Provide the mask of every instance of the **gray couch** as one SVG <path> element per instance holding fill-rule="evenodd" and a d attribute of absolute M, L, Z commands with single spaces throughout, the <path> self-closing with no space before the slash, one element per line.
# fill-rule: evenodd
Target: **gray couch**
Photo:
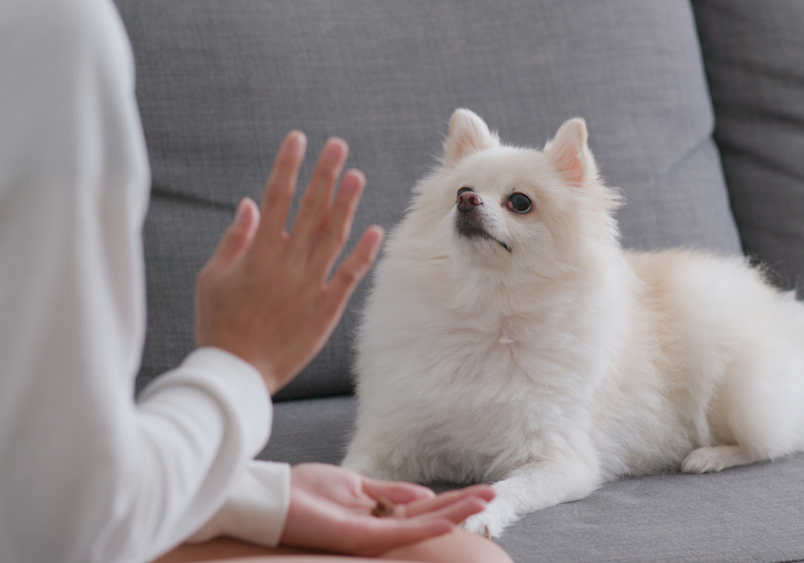
<path fill-rule="evenodd" d="M 390 228 L 403 216 L 413 183 L 434 165 L 453 109 L 466 106 L 478 113 L 509 142 L 541 146 L 567 117 L 582 116 L 588 121 L 591 144 L 607 182 L 622 188 L 628 204 L 619 214 L 626 247 L 645 249 L 681 246 L 747 254 L 770 266 L 774 282 L 789 289 L 804 281 L 804 2 L 796 0 L 524 0 L 454 2 L 338 0 L 117 0 L 136 53 L 139 102 L 153 169 L 152 200 L 144 231 L 148 281 L 148 331 L 138 389 L 178 362 L 193 348 L 192 294 L 196 272 L 211 253 L 242 195 L 258 198 L 280 140 L 291 127 L 306 131 L 312 154 L 330 134 L 344 137 L 353 147 L 348 165 L 363 169 L 369 182 L 350 244 L 373 221 Z M 804 454 L 700 477 L 672 474 L 620 480 L 584 499 L 532 514 L 510 528 L 499 541 L 517 561 L 804 561 Z M 363 283 L 328 346 L 302 374 L 276 397 L 274 436 L 260 457 L 276 460 L 340 462 L 354 418 L 351 376 L 352 339 L 369 282 Z M 309 177 L 312 162 L 307 162 L 301 179 Z"/>

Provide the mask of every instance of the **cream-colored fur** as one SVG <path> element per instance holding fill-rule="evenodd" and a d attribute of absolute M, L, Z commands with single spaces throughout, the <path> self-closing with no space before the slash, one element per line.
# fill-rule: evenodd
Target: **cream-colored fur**
<path fill-rule="evenodd" d="M 620 202 L 617 194 L 600 181 L 583 120 L 568 120 L 542 152 L 502 145 L 481 119 L 468 110 L 457 110 L 452 118 L 442 165 L 417 185 L 411 210 L 389 239 L 360 330 L 357 363 L 358 427 L 343 464 L 373 477 L 424 482 L 494 481 L 499 496 L 480 514 L 467 521 L 467 529 L 497 535 L 524 513 L 584 497 L 616 476 L 668 471 L 707 472 L 778 457 L 804 448 L 804 305 L 773 289 L 741 259 L 681 250 L 637 254 L 622 250 L 614 213 Z M 457 228 L 464 214 L 456 203 L 461 187 L 475 195 L 470 233 Z M 515 213 L 507 204 L 512 193 L 524 194 L 533 202 L 529 213 Z"/>

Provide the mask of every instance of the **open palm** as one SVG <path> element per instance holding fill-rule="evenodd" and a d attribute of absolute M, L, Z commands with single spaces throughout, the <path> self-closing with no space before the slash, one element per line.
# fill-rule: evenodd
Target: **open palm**
<path fill-rule="evenodd" d="M 436 495 L 430 489 L 414 484 L 376 481 L 344 468 L 323 464 L 300 464 L 292 469 L 290 507 L 281 544 L 365 556 L 377 555 L 398 547 L 447 533 L 469 516 L 481 511 L 495 495 L 491 486 L 480 485 Z M 390 500 L 395 506 L 391 515 L 385 519 L 372 516 L 372 510 L 380 497 Z"/>

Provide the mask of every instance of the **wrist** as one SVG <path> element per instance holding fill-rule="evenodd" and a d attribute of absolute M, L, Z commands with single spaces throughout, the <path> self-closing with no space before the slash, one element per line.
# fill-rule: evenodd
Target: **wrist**
<path fill-rule="evenodd" d="M 260 374 L 264 382 L 270 396 L 273 397 L 284 385 L 278 377 L 276 377 L 275 372 L 270 365 L 264 364 L 260 366 L 260 365 L 253 364 L 255 368 Z"/>
<path fill-rule="evenodd" d="M 199 349 L 206 348 L 213 348 L 224 352 L 236 358 L 257 372 L 265 385 L 271 397 L 282 388 L 280 380 L 276 375 L 276 370 L 269 362 L 262 358 L 258 358 L 244 350 L 235 343 L 209 339 L 196 338 Z"/>
<path fill-rule="evenodd" d="M 231 364 L 241 371 L 247 371 L 258 376 L 265 386 L 272 397 L 279 387 L 270 367 L 264 364 L 250 358 L 246 355 L 224 345 L 208 344 L 203 345 L 199 345 L 194 354 L 204 350 L 213 350 L 218 354 L 222 354 Z"/>

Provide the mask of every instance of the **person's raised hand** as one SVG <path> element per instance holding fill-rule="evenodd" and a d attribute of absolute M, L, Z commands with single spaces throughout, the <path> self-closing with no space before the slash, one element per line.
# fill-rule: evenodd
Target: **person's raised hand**
<path fill-rule="evenodd" d="M 306 139 L 302 133 L 295 131 L 288 134 L 280 149 L 265 188 L 261 210 L 248 197 L 239 203 L 233 222 L 223 236 L 218 248 L 199 274 L 196 286 L 196 342 L 199 347 L 214 346 L 230 352 L 255 366 L 261 373 L 272 395 L 296 375 L 321 350 L 340 319 L 348 299 L 377 256 L 383 237 L 383 230 L 375 225 L 367 229 L 353 251 L 330 277 L 331 271 L 350 233 L 352 222 L 365 182 L 363 174 L 356 170 L 347 171 L 336 189 L 348 152 L 346 142 L 331 138 L 324 146 L 292 229 L 287 233 L 286 225 L 300 167 L 306 148 Z"/>
<path fill-rule="evenodd" d="M 377 481 L 337 466 L 322 464 L 300 464 L 292 468 L 290 506 L 280 544 L 289 546 L 362 556 L 376 556 L 397 548 L 448 533 L 469 516 L 480 512 L 496 495 L 490 485 L 479 485 L 435 495 L 431 490 L 414 484 Z M 372 511 L 380 498 L 388 499 L 395 506 L 388 517 L 373 516 Z"/>

